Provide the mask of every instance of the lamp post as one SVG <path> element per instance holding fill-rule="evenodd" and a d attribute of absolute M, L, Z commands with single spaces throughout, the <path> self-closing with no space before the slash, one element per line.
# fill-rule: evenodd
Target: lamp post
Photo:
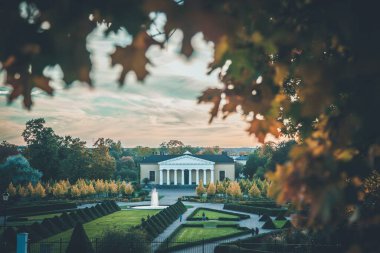
<path fill-rule="evenodd" d="M 8 192 L 4 192 L 2 196 L 2 197 L 4 204 L 4 220 L 3 222 L 4 232 L 6 228 L 6 205 L 9 198 L 9 194 Z"/>

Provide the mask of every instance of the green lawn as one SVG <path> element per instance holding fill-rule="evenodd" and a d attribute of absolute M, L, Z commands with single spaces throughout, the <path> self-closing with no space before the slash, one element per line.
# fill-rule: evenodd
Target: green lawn
<path fill-rule="evenodd" d="M 185 223 L 190 224 L 200 224 L 208 226 L 225 225 L 237 224 L 237 222 L 231 221 L 217 221 L 213 220 L 211 221 L 188 221 Z"/>
<path fill-rule="evenodd" d="M 193 217 L 194 218 L 202 218 L 202 214 L 205 213 L 206 217 L 209 219 L 227 218 L 239 218 L 239 216 L 235 215 L 228 214 L 216 211 L 212 211 L 201 208 L 199 209 L 198 209 Z"/>
<path fill-rule="evenodd" d="M 287 221 L 288 220 L 273 220 L 273 222 L 277 229 L 281 229 Z"/>
<path fill-rule="evenodd" d="M 200 241 L 204 239 L 209 239 L 237 233 L 242 231 L 236 228 L 232 227 L 210 228 L 185 227 L 183 227 L 183 228 L 179 230 L 177 234 L 175 235 L 171 241 L 171 246 L 175 246 L 177 244 L 174 242 L 189 242 Z"/>
<path fill-rule="evenodd" d="M 146 218 L 148 214 L 151 216 L 155 214 L 161 210 L 135 210 L 124 210 L 113 213 L 84 224 L 85 231 L 90 239 L 99 237 L 107 230 L 125 230 L 133 226 L 141 223 L 141 218 Z M 62 241 L 69 241 L 72 233 L 73 229 L 71 229 L 53 236 L 46 239 L 43 241 L 59 241 L 62 237 Z"/>

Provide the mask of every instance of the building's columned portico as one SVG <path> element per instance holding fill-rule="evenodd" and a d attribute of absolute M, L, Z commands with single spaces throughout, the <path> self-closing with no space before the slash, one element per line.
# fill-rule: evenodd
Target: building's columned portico
<path fill-rule="evenodd" d="M 160 162 L 158 163 L 159 167 L 159 184 L 162 185 L 186 185 L 186 184 L 190 185 L 194 184 L 198 185 L 200 179 L 202 179 L 205 184 L 212 182 L 214 183 L 214 178 L 215 162 L 210 161 L 187 155 L 179 157 Z"/>

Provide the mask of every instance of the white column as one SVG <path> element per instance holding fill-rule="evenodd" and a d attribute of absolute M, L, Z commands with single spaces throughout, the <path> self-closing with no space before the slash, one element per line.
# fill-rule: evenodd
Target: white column
<path fill-rule="evenodd" d="M 189 169 L 189 179 L 188 184 L 191 185 L 192 185 L 192 171 L 193 170 Z"/>
<path fill-rule="evenodd" d="M 174 185 L 177 185 L 177 169 L 175 169 L 174 172 Z"/>
<path fill-rule="evenodd" d="M 199 169 L 196 169 L 196 185 L 199 185 Z"/>
<path fill-rule="evenodd" d="M 160 170 L 160 180 L 159 178 L 160 182 L 159 180 L 160 183 L 158 184 L 163 185 L 163 170 Z"/>
<path fill-rule="evenodd" d="M 182 169 L 182 176 L 181 181 L 181 185 L 184 185 L 185 184 L 184 175 L 184 169 Z"/>
<path fill-rule="evenodd" d="M 204 168 L 203 170 L 203 183 L 206 184 L 207 184 L 207 180 L 206 176 L 207 172 Z"/>
<path fill-rule="evenodd" d="M 214 171 L 215 170 L 211 169 L 211 177 L 210 182 L 214 183 Z"/>
<path fill-rule="evenodd" d="M 167 183 L 166 181 L 167 185 L 170 185 L 170 170 L 167 170 Z"/>

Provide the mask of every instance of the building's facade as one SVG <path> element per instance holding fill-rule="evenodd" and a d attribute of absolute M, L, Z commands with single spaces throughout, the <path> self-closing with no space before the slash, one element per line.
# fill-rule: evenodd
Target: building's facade
<path fill-rule="evenodd" d="M 153 155 L 145 158 L 140 164 L 140 181 L 147 177 L 151 183 L 159 185 L 197 185 L 201 179 L 206 185 L 210 182 L 222 181 L 226 178 L 233 180 L 235 179 L 235 167 L 233 159 L 226 155 L 193 155 L 187 152 L 182 155 Z"/>

